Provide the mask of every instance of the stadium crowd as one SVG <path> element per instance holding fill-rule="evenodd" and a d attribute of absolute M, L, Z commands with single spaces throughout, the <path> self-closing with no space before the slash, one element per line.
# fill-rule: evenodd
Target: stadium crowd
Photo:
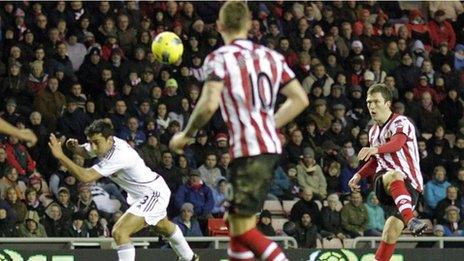
<path fill-rule="evenodd" d="M 115 136 L 125 140 L 138 151 L 150 168 L 163 176 L 172 192 L 168 214 L 187 236 L 208 235 L 207 219 L 222 217 L 227 208 L 226 200 L 228 168 L 231 158 L 228 148 L 228 131 L 218 111 L 206 128 L 198 132 L 195 140 L 180 157 L 167 149 L 170 138 L 184 127 L 198 99 L 205 77 L 201 67 L 205 56 L 223 44 L 215 28 L 220 2 L 144 2 L 140 1 L 56 2 L 22 1 L 0 3 L 0 117 L 19 127 L 32 129 L 39 138 L 37 145 L 30 148 L 13 137 L 0 137 L 0 236 L 8 237 L 108 237 L 114 223 L 128 207 L 123 192 L 107 178 L 91 184 L 80 183 L 52 158 L 47 145 L 49 134 L 54 132 L 63 142 L 71 137 L 85 143 L 84 129 L 95 119 L 105 118 L 113 124 Z M 284 150 L 269 193 L 268 200 L 291 201 L 295 203 L 286 216 L 292 223 L 287 223 L 283 230 L 272 227 L 272 213 L 264 209 L 257 218 L 258 228 L 267 235 L 288 234 L 296 238 L 301 247 L 315 247 L 318 238 L 352 238 L 363 235 L 381 236 L 386 214 L 379 205 L 369 181 L 362 183 L 362 193 L 351 193 L 347 183 L 361 164 L 356 156 L 360 148 L 368 145 L 368 129 L 372 125 L 365 101 L 366 89 L 374 83 L 384 83 L 394 94 L 394 112 L 408 116 L 417 127 L 421 170 L 424 178 L 425 190 L 415 214 L 434 223 L 433 233 L 437 236 L 464 236 L 464 104 L 461 98 L 464 94 L 464 8 L 460 1 L 402 2 L 352 1 L 248 2 L 254 16 L 248 39 L 282 53 L 302 84 L 311 101 L 308 109 L 278 133 Z M 151 41 L 162 31 L 173 31 L 183 40 L 185 52 L 181 61 L 169 66 L 157 63 L 151 51 Z M 69 155 L 79 166 L 90 166 L 94 163 L 75 155 Z M 154 235 L 147 227 L 138 236 Z"/>

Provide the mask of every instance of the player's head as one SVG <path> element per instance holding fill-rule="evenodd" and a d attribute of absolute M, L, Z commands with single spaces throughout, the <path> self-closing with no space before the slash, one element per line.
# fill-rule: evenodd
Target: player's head
<path fill-rule="evenodd" d="M 391 109 L 392 97 L 391 91 L 383 84 L 374 84 L 368 89 L 367 94 L 367 106 L 371 115 L 374 120 L 378 122 L 383 123 L 387 120 L 391 113 Z"/>
<path fill-rule="evenodd" d="M 227 1 L 221 8 L 219 14 L 219 18 L 217 22 L 219 32 L 224 35 L 234 35 L 242 33 L 247 33 L 251 27 L 251 14 L 249 9 L 246 3 L 242 1 Z"/>
<path fill-rule="evenodd" d="M 105 120 L 101 119 L 95 121 L 89 126 L 85 129 L 85 134 L 91 146 L 93 152 L 98 156 L 104 155 L 106 153 L 112 148 L 113 144 L 113 129 L 112 124 Z"/>

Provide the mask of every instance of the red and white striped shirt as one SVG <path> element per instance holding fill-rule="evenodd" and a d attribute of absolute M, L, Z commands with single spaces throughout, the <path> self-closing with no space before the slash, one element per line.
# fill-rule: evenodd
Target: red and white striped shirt
<path fill-rule="evenodd" d="M 398 170 L 405 175 L 405 178 L 409 180 L 414 188 L 419 191 L 423 191 L 423 180 L 420 168 L 420 160 L 416 135 L 415 126 L 411 123 L 407 117 L 397 114 L 393 114 L 383 127 L 376 124 L 372 126 L 369 132 L 369 141 L 372 147 L 378 147 L 388 142 L 393 135 L 401 133 L 406 135 L 407 139 L 406 143 L 402 146 L 400 150 L 390 153 L 376 154 L 377 167 L 376 172 L 383 170 Z"/>
<path fill-rule="evenodd" d="M 220 105 L 222 116 L 228 128 L 230 139 L 231 154 L 234 158 L 252 156 L 267 153 L 282 153 L 281 143 L 276 132 L 274 117 L 274 107 L 279 89 L 296 77 L 285 61 L 284 57 L 275 51 L 247 40 L 235 40 L 230 44 L 217 49 L 206 57 L 203 68 L 206 76 L 206 80 L 220 80 L 224 82 L 224 88 L 222 92 Z"/>

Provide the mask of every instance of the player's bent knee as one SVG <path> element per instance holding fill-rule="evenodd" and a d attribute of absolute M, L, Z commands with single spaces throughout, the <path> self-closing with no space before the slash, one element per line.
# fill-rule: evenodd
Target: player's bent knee
<path fill-rule="evenodd" d="M 390 187 L 391 183 L 397 180 L 403 180 L 403 175 L 401 172 L 394 170 L 390 170 L 382 177 L 382 181 L 385 189 L 386 191 L 390 191 Z"/>

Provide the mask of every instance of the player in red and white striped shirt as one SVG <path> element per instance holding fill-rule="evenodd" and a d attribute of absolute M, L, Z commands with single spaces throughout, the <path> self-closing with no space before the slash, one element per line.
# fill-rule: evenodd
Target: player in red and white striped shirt
<path fill-rule="evenodd" d="M 245 3 L 237 1 L 231 1 L 224 4 L 220 11 L 218 23 L 218 28 L 226 44 L 206 57 L 204 64 L 206 81 L 200 98 L 185 129 L 171 139 L 170 146 L 172 150 L 179 151 L 185 146 L 194 133 L 208 121 L 219 106 L 231 138 L 230 143 L 231 151 L 234 158 L 230 165 L 231 182 L 233 189 L 229 218 L 231 233 L 231 239 L 228 251 L 230 260 L 252 260 L 256 257 L 262 260 L 287 260 L 279 246 L 265 237 L 256 229 L 255 214 L 260 211 L 270 186 L 275 168 L 282 149 L 276 130 L 291 121 L 308 106 L 309 102 L 306 94 L 294 74 L 287 65 L 283 56 L 274 51 L 246 40 L 248 31 L 251 27 L 250 11 Z M 276 97 L 279 92 L 288 98 L 275 114 L 274 112 Z"/>
<path fill-rule="evenodd" d="M 359 190 L 359 182 L 361 178 L 366 178 L 375 174 L 374 181 L 374 187 L 377 197 L 388 213 L 393 209 L 394 215 L 388 218 L 383 231 L 381 243 L 375 257 L 379 261 L 389 261 L 395 249 L 396 242 L 405 226 L 415 235 L 419 235 L 426 229 L 426 225 L 413 216 L 413 210 L 423 187 L 422 175 L 420 171 L 418 148 L 414 125 L 405 117 L 391 112 L 392 94 L 384 84 L 377 84 L 370 87 L 367 94 L 367 103 L 369 111 L 375 123 L 371 128 L 369 132 L 370 147 L 363 147 L 358 154 L 358 158 L 367 162 L 353 177 L 348 184 L 355 191 Z"/>

